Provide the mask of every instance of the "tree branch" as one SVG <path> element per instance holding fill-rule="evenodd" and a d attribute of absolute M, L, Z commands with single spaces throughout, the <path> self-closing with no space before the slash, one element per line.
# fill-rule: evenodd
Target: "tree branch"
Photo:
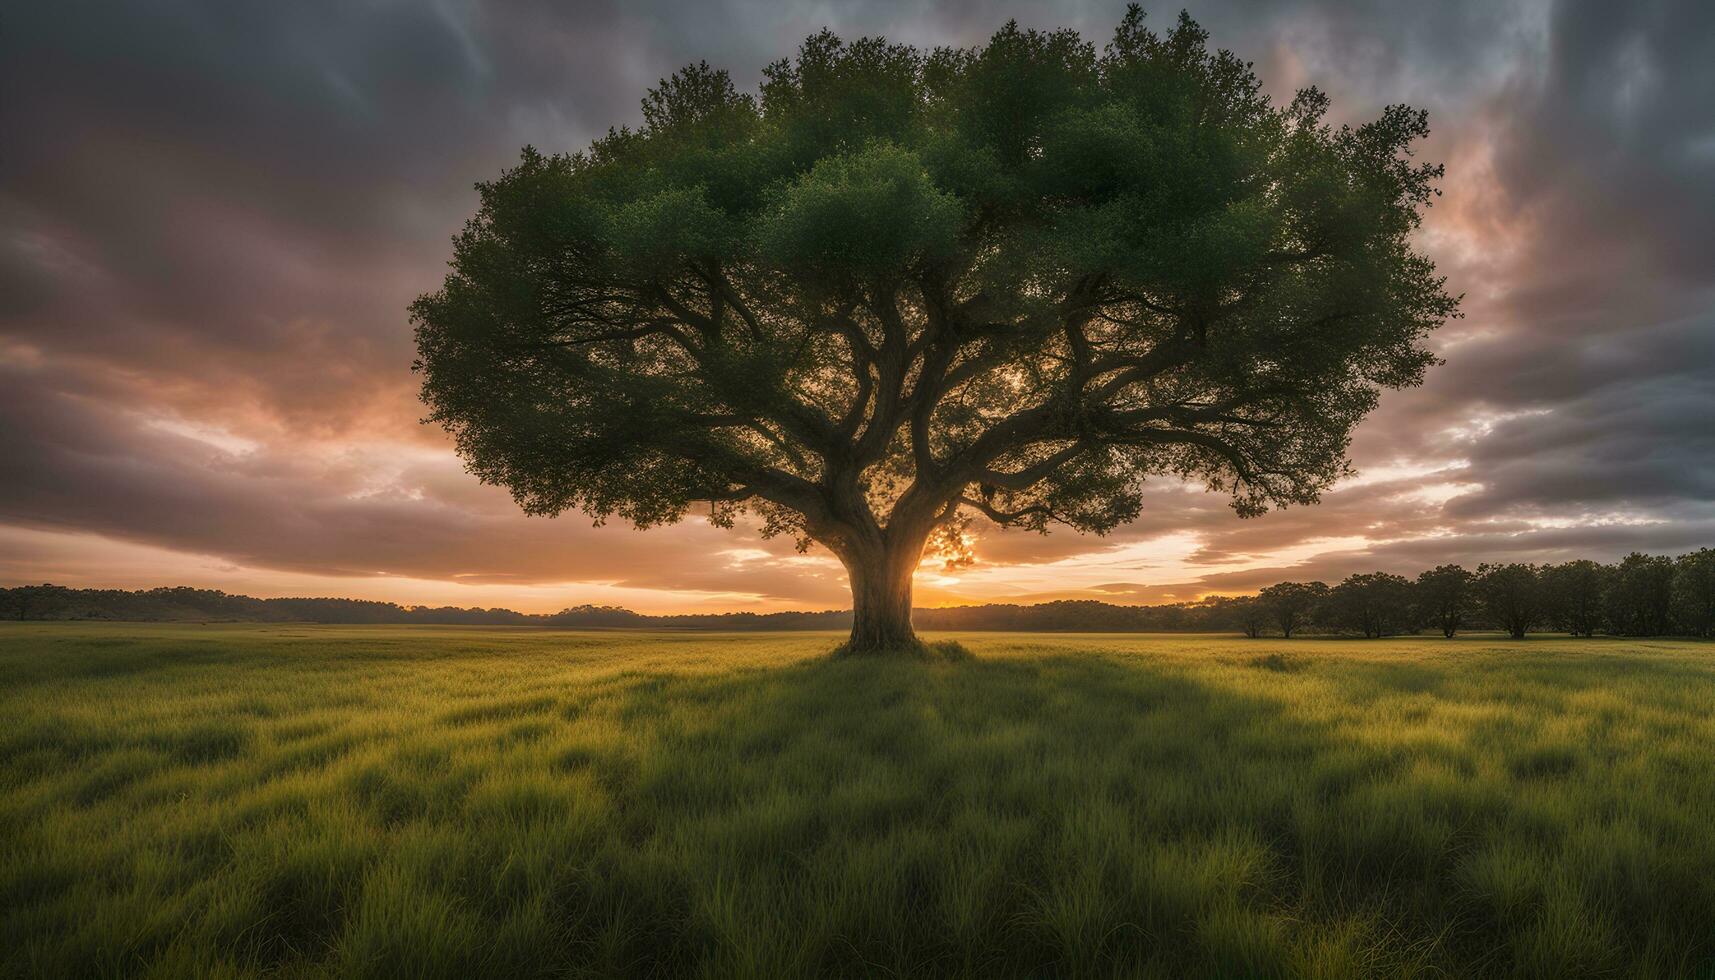
<path fill-rule="evenodd" d="M 995 523 L 1004 526 L 1018 523 L 1030 517 L 1038 516 L 1047 520 L 1056 518 L 1054 512 L 1044 504 L 1033 504 L 1015 511 L 1001 511 L 986 501 L 968 496 L 959 496 L 958 503 L 974 508 Z"/>

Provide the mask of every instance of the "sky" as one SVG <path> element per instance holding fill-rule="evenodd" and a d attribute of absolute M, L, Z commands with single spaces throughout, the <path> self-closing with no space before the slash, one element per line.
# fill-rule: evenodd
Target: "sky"
<path fill-rule="evenodd" d="M 185 584 L 257 595 L 328 595 L 546 611 L 588 602 L 659 612 L 847 606 L 845 577 L 829 554 L 697 521 L 645 532 L 576 515 L 525 518 L 503 491 L 471 478 L 440 430 L 421 424 L 407 303 L 440 284 L 453 234 L 477 206 L 473 183 L 499 175 L 523 146 L 575 151 L 611 126 L 638 123 L 643 91 L 685 63 L 705 59 L 753 88 L 763 67 L 821 28 L 930 46 L 978 44 L 1011 17 L 1028 27 L 1071 26 L 1101 45 L 1122 16 L 1124 3 L 746 0 L 582 2 L 65 0 L 8 7 L 0 51 L 0 582 L 132 588 Z M 1387 393 L 1352 445 L 1358 473 L 1316 504 L 1239 521 L 1222 497 L 1164 479 L 1150 484 L 1142 517 L 1106 537 L 980 530 L 973 568 L 920 570 L 919 605 L 1074 597 L 1152 603 L 1376 569 L 1411 574 L 1436 564 L 1681 552 L 1715 544 L 1715 5 L 1707 2 L 1554 3 L 1290 1 L 1189 4 L 1216 44 L 1249 59 L 1276 99 L 1312 82 L 1331 94 L 1334 118 L 1361 122 L 1395 101 L 1427 108 L 1434 131 L 1421 153 L 1448 170 L 1420 236 L 1467 314 L 1435 335 L 1442 364 L 1421 388 Z M 1148 7 L 1150 24 L 1169 27 L 1178 6 Z"/>

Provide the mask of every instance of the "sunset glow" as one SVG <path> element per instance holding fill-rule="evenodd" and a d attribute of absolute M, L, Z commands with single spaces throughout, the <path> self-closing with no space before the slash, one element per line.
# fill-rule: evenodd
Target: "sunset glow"
<path fill-rule="evenodd" d="M 718 4 L 640 32 L 649 15 L 580 11 L 576 30 L 467 5 L 349 9 L 323 23 L 292 5 L 262 5 L 222 23 L 117 17 L 100 30 L 137 56 L 115 59 L 100 45 L 8 51 L 4 87 L 37 94 L 0 106 L 11 140 L 0 168 L 0 438 L 0 582 L 131 588 L 183 584 L 258 595 L 326 595 L 540 611 L 593 602 L 652 612 L 837 608 L 849 602 L 843 569 L 827 552 L 694 520 L 646 533 L 573 515 L 525 518 L 505 493 L 466 474 L 443 433 L 421 424 L 406 304 L 440 280 L 453 235 L 475 206 L 471 184 L 499 173 L 526 143 L 561 152 L 639 117 L 636 94 L 683 63 L 705 57 L 754 86 L 764 63 L 824 24 L 847 37 L 876 32 L 923 45 L 975 43 L 1009 12 L 1005 3 L 967 22 L 960 12 L 795 4 L 782 11 Z M 1193 7 L 1217 44 L 1263 55 L 1256 68 L 1277 100 L 1312 82 L 1328 91 L 1342 120 L 1373 117 L 1383 96 L 1430 109 L 1427 158 L 1446 162 L 1448 176 L 1420 234 L 1467 313 L 1432 340 L 1445 360 L 1421 389 L 1387 394 L 1352 446 L 1357 472 L 1314 506 L 1238 521 L 1220 495 L 1165 479 L 1152 484 L 1141 519 L 1104 538 L 972 529 L 976 565 L 951 571 L 927 564 L 917 579 L 919 605 L 1085 598 L 1134 603 L 1192 599 L 1294 577 L 1336 579 L 1357 570 L 1412 572 L 1446 561 L 1608 559 L 1635 549 L 1673 554 L 1715 541 L 1714 210 L 1710 69 L 1680 72 L 1695 84 L 1663 88 L 1663 66 L 1696 62 L 1682 41 L 1699 30 L 1611 8 L 1596 18 L 1544 5 L 1426 5 L 1414 14 L 1345 11 L 1307 0 L 1257 14 L 1227 3 Z M 1053 16 L 1098 38 L 1111 29 L 1118 7 L 1100 4 Z M 1013 3 L 1027 25 L 1039 12 Z"/>

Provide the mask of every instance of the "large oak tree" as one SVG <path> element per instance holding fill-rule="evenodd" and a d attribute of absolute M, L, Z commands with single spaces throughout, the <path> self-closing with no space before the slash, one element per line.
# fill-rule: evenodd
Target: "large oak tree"
<path fill-rule="evenodd" d="M 519 165 L 480 187 L 481 209 L 458 238 L 445 286 L 413 305 L 425 401 L 479 478 L 508 487 L 528 513 L 618 515 L 641 528 L 679 520 L 700 507 L 723 527 L 749 511 L 764 530 L 827 546 L 845 564 L 854 594 L 852 649 L 910 648 L 912 576 L 928 549 L 958 550 L 970 519 L 1042 531 L 1053 522 L 1100 534 L 1138 515 L 1144 478 L 1156 473 L 1203 482 L 1248 517 L 1275 505 L 1310 502 L 1346 471 L 1349 434 L 1385 388 L 1417 384 L 1433 359 L 1421 343 L 1457 306 L 1411 239 L 1441 169 L 1410 159 L 1426 116 L 1402 105 L 1359 127 L 1326 124 L 1327 98 L 1310 88 L 1283 107 L 1268 100 L 1246 61 L 1206 48 L 1206 33 L 1184 16 L 1167 35 L 1151 33 L 1134 7 L 1102 52 L 1070 31 L 1030 32 L 1009 23 L 980 48 L 923 51 L 873 38 L 847 43 L 824 31 L 766 71 L 759 97 L 737 91 L 725 72 L 695 64 L 647 92 L 641 128 L 612 130 L 584 152 L 551 156 L 526 148 Z"/>

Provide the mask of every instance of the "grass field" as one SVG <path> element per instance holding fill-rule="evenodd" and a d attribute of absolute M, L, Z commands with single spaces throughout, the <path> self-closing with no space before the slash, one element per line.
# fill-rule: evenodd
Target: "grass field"
<path fill-rule="evenodd" d="M 0 625 L 0 969 L 9 975 L 556 976 L 996 976 L 1715 975 L 1715 644 L 1597 640 L 1248 641 L 1223 637 L 965 635 L 973 659 L 953 664 L 825 660 L 833 635 L 737 636 L 406 628 Z"/>

